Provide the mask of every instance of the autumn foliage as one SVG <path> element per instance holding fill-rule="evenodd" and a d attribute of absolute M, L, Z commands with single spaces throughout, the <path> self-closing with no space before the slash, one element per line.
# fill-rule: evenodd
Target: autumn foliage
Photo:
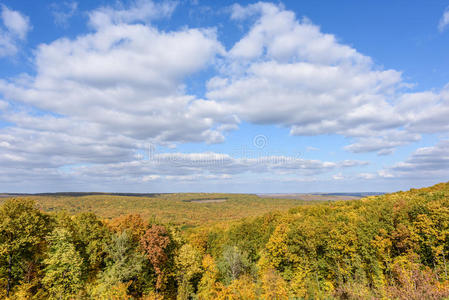
<path fill-rule="evenodd" d="M 71 214 L 62 212 L 45 214 L 29 199 L 9 199 L 0 207 L 0 298 L 23 299 L 227 299 L 448 299 L 449 292 L 449 182 L 426 188 L 356 200 L 319 203 L 305 203 L 288 211 L 272 212 L 235 221 L 206 223 L 195 226 L 187 226 L 159 221 L 155 217 L 147 218 L 136 213 L 105 220 L 92 213 Z"/>
<path fill-rule="evenodd" d="M 171 241 L 168 230 L 164 226 L 156 225 L 151 225 L 145 232 L 141 238 L 140 242 L 147 258 L 148 258 L 155 271 L 157 276 L 156 285 L 156 289 L 160 289 L 164 283 L 164 269 L 165 269 L 170 257 L 170 250 L 169 248 Z"/>

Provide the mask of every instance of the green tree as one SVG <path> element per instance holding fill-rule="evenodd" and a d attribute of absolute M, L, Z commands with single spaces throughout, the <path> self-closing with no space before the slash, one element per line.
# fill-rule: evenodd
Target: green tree
<path fill-rule="evenodd" d="M 61 228 L 57 228 L 49 235 L 48 240 L 49 246 L 48 257 L 44 260 L 45 268 L 45 275 L 42 281 L 48 292 L 52 297 L 60 299 L 68 299 L 74 297 L 81 289 L 83 285 L 82 277 L 83 275 L 83 260 L 80 255 L 76 250 L 73 241 L 71 233 L 67 229 Z"/>
<path fill-rule="evenodd" d="M 76 244 L 77 242 L 77 248 L 84 260 L 84 263 L 89 275 L 94 276 L 103 268 L 105 267 L 105 260 L 107 253 L 107 246 L 111 240 L 111 234 L 109 230 L 95 214 L 91 213 L 83 213 L 78 215 L 74 219 Z"/>
<path fill-rule="evenodd" d="M 106 267 L 99 277 L 99 285 L 94 293 L 94 296 L 98 297 L 106 295 L 109 289 L 122 283 L 134 282 L 137 281 L 145 266 L 145 258 L 134 246 L 132 236 L 125 230 L 120 234 L 113 237 L 107 253 L 108 255 L 106 259 Z"/>
<path fill-rule="evenodd" d="M 39 255 L 45 242 L 45 237 L 49 231 L 49 218 L 38 210 L 35 206 L 34 201 L 27 199 L 8 199 L 0 209 L 0 258 L 1 262 L 0 267 L 1 277 L 6 278 L 6 295 L 9 296 L 12 288 L 20 281 L 24 279 L 24 268 L 25 262 L 31 262 L 33 266 L 39 263 Z"/>
<path fill-rule="evenodd" d="M 235 246 L 226 246 L 221 257 L 218 261 L 217 265 L 220 272 L 221 276 L 223 282 L 228 285 L 233 281 L 237 279 L 244 274 L 250 274 L 254 272 L 254 268 L 245 253 L 241 251 Z"/>

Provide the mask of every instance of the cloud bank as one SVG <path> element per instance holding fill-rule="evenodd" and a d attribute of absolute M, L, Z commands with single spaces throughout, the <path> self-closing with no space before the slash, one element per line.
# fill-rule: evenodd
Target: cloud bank
<path fill-rule="evenodd" d="M 72 38 L 63 37 L 36 47 L 32 59 L 34 73 L 0 79 L 0 117 L 6 125 L 0 128 L 0 181 L 6 183 L 16 180 L 26 181 L 39 175 L 49 183 L 58 179 L 83 183 L 102 180 L 137 182 L 211 180 L 229 180 L 245 174 L 276 174 L 288 180 L 302 180 L 324 174 L 330 179 L 341 181 L 348 177 L 342 172 L 346 168 L 362 168 L 368 164 L 358 160 L 326 161 L 267 155 L 256 160 L 217 153 L 177 153 L 169 160 L 167 154 L 158 154 L 157 163 L 136 158 L 136 150 L 149 145 L 170 146 L 188 143 L 223 144 L 229 131 L 238 130 L 240 123 L 271 125 L 287 128 L 292 136 L 340 135 L 350 141 L 343 149 L 354 154 L 372 152 L 382 155 L 392 154 L 399 147 L 419 141 L 423 134 L 437 134 L 449 131 L 449 93 L 447 87 L 430 91 L 412 92 L 400 71 L 377 66 L 372 59 L 340 41 L 305 17 L 301 19 L 281 5 L 261 2 L 246 6 L 232 5 L 229 19 L 246 30 L 241 38 L 229 47 L 223 44 L 216 28 L 192 28 L 187 26 L 171 30 L 163 30 L 154 24 L 156 20 L 170 18 L 177 6 L 176 2 L 155 2 L 140 0 L 128 5 L 103 6 L 87 13 L 89 31 Z M 364 172 L 359 176 L 366 179 L 405 176 L 420 167 L 426 172 L 446 170 L 448 165 L 441 161 L 430 163 L 425 153 L 437 153 L 443 160 L 447 142 L 441 142 L 433 147 L 418 149 L 407 161 L 376 173 Z M 14 55 L 32 27 L 27 16 L 2 5 L 0 36 L 0 57 Z M 209 69 L 207 78 L 203 79 L 204 94 L 194 93 L 188 88 L 189 78 Z M 78 7 L 72 4 L 68 13 L 54 14 L 63 26 Z M 194 158 L 205 155 L 213 163 L 206 167 Z M 442 31 L 449 21 L 446 11 L 439 26 Z"/>

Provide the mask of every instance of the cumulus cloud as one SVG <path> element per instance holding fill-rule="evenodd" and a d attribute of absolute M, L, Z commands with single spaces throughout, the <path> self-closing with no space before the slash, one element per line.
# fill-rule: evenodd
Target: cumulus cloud
<path fill-rule="evenodd" d="M 345 149 L 355 153 L 376 152 L 380 155 L 387 155 L 393 153 L 396 148 L 401 145 L 410 143 L 415 142 L 421 139 L 421 137 L 419 134 L 415 134 L 404 131 L 391 130 L 382 132 L 382 136 L 373 136 L 358 138 L 356 142 L 345 147 Z"/>
<path fill-rule="evenodd" d="M 2 167 L 24 168 L 35 167 L 49 167 L 58 168 L 67 165 L 79 163 L 103 163 L 129 160 L 133 158 L 134 151 L 139 144 L 135 141 L 124 136 L 113 134 L 106 134 L 91 124 L 50 117 L 42 117 L 35 119 L 23 115 L 15 126 L 0 128 L 0 148 L 3 159 L 0 158 Z M 10 122 L 14 122 L 16 118 L 4 118 Z"/>
<path fill-rule="evenodd" d="M 21 39 L 25 38 L 30 28 L 29 18 L 23 15 L 17 11 L 11 10 L 4 5 L 1 5 L 2 11 L 1 15 L 3 23 L 7 30 Z"/>
<path fill-rule="evenodd" d="M 49 182 L 60 182 L 72 177 L 73 182 L 87 183 L 82 174 L 78 177 L 68 171 L 74 166 L 81 166 L 126 163 L 136 159 L 136 151 L 149 142 L 158 144 L 192 142 L 218 143 L 224 140 L 223 132 L 234 129 L 238 119 L 222 110 L 211 101 L 187 94 L 184 85 L 185 78 L 211 65 L 217 54 L 225 52 L 218 41 L 214 29 L 183 28 L 177 31 L 162 32 L 147 22 L 153 18 L 169 15 L 175 4 L 157 4 L 147 1 L 137 1 L 128 8 L 101 8 L 89 14 L 91 24 L 96 24 L 94 31 L 72 39 L 62 38 L 48 44 L 42 44 L 35 51 L 35 74 L 0 80 L 0 91 L 6 101 L 14 103 L 10 108 L 5 101 L 1 101 L 2 119 L 8 123 L 0 129 L 0 161 L 2 182 L 9 182 L 6 175 L 23 174 L 15 180 L 29 180 L 33 175 L 47 178 Z M 132 175 L 128 180 L 135 180 Z M 176 173 L 169 176 L 181 175 Z"/>
<path fill-rule="evenodd" d="M 449 129 L 449 118 L 447 117 L 449 114 L 449 86 L 447 86 L 440 91 L 429 91 L 403 94 L 399 99 L 396 110 L 409 121 L 406 126 L 407 130 L 416 133 L 430 133 L 447 132 Z"/>
<path fill-rule="evenodd" d="M 257 15 L 258 18 L 245 36 L 233 46 L 230 52 L 231 57 L 238 58 L 244 58 L 249 60 L 258 58 L 262 56 L 282 62 L 287 62 L 293 58 L 296 60 L 308 61 L 313 63 L 326 64 L 345 62 L 352 64 L 365 64 L 370 62 L 370 59 L 360 54 L 354 49 L 348 46 L 338 43 L 333 35 L 321 33 L 319 27 L 313 24 L 307 19 L 297 20 L 295 14 L 291 11 L 285 10 L 282 5 L 278 5 L 260 2 L 243 8 L 237 4 L 233 7 L 233 15 L 235 19 L 237 14 L 239 19 L 246 18 L 252 15 Z"/>
<path fill-rule="evenodd" d="M 338 40 L 334 35 L 325 33 L 308 19 L 300 19 L 281 5 L 258 3 L 246 6 L 236 5 L 232 6 L 231 19 L 250 25 L 244 36 L 226 51 L 215 28 L 183 28 L 161 31 L 152 21 L 172 15 L 176 2 L 157 2 L 137 0 L 124 7 L 120 2 L 88 12 L 88 31 L 73 38 L 62 38 L 38 46 L 32 59 L 35 68 L 32 73 L 0 80 L 0 116 L 5 123 L 0 128 L 0 182 L 12 182 L 8 174 L 25 181 L 41 174 L 51 182 L 65 182 L 71 180 L 81 185 L 98 180 L 108 183 L 145 183 L 168 181 L 231 181 L 238 177 L 260 175 L 267 180 L 273 174 L 293 183 L 313 180 L 322 174 L 328 174 L 330 180 L 351 180 L 355 176 L 341 172 L 345 168 L 361 168 L 368 163 L 355 160 L 331 161 L 309 160 L 297 157 L 266 155 L 257 158 L 233 157 L 227 154 L 211 153 L 192 153 L 158 154 L 146 160 L 136 150 L 149 143 L 169 146 L 180 143 L 222 143 L 228 131 L 237 129 L 241 121 L 256 124 L 280 125 L 289 129 L 291 135 L 304 136 L 335 134 L 346 137 L 350 142 L 344 149 L 353 153 L 376 152 L 380 155 L 391 154 L 397 147 L 418 141 L 422 134 L 449 132 L 449 93 L 447 87 L 439 91 L 405 92 L 401 72 L 377 67 L 370 58 Z M 0 31 L 0 56 L 16 54 L 19 41 L 24 41 L 31 26 L 27 17 L 2 5 L 2 27 Z M 356 179 L 394 178 L 413 173 L 413 168 L 426 168 L 423 153 L 436 153 L 443 158 L 446 147 L 444 142 L 433 147 L 418 150 L 409 160 L 376 173 L 360 173 Z M 76 2 L 67 2 L 54 11 L 56 20 L 63 25 L 77 9 Z M 204 70 L 210 78 L 200 80 L 206 89 L 205 97 L 195 94 L 187 85 L 190 79 Z M 431 166 L 445 170 L 444 160 Z"/>
<path fill-rule="evenodd" d="M 438 28 L 440 32 L 444 31 L 449 23 L 449 10 L 447 7 L 443 14 L 439 22 L 438 27 Z"/>
<path fill-rule="evenodd" d="M 384 150 L 381 142 L 373 149 L 359 145 L 370 139 L 378 138 L 385 132 L 391 132 L 406 124 L 407 120 L 397 113 L 391 100 L 402 85 L 401 73 L 394 70 L 383 70 L 373 65 L 371 58 L 361 54 L 354 49 L 337 41 L 336 37 L 330 34 L 322 33 L 319 27 L 311 23 L 308 19 L 298 20 L 293 12 L 284 9 L 282 5 L 267 3 L 258 3 L 244 7 L 237 5 L 233 6 L 232 18 L 238 20 L 256 16 L 255 20 L 246 35 L 229 50 L 225 66 L 221 67 L 221 74 L 211 79 L 208 84 L 208 97 L 219 102 L 244 120 L 259 124 L 279 124 L 289 128 L 292 135 L 308 135 L 339 134 L 356 139 L 356 143 L 346 149 L 357 152 Z M 396 142 L 396 147 L 415 139 L 402 139 L 403 143 Z M 399 135 L 400 132 L 389 133 Z M 393 146 L 386 145 L 388 149 Z"/>
<path fill-rule="evenodd" d="M 4 27 L 0 27 L 0 57 L 5 56 L 13 55 L 17 53 L 18 49 L 18 42 L 25 40 L 27 34 L 31 27 L 28 17 L 20 13 L 20 12 L 9 9 L 8 7 L 2 4 L 0 6 L 1 12 L 0 17 Z"/>
<path fill-rule="evenodd" d="M 79 121 L 89 122 L 100 127 L 106 132 L 112 132 L 137 139 L 165 142 L 203 142 L 214 143 L 224 141 L 222 131 L 230 127 L 220 127 L 212 115 L 203 114 L 203 107 L 210 112 L 218 109 L 207 101 L 185 93 L 183 81 L 186 77 L 199 71 L 211 64 L 217 54 L 224 51 L 217 39 L 214 29 L 193 29 L 187 28 L 171 32 L 162 32 L 151 26 L 139 23 L 128 24 L 122 22 L 140 20 L 139 12 L 145 12 L 145 17 L 152 8 L 152 14 L 157 15 L 159 10 L 166 11 L 165 6 L 160 7 L 152 4 L 139 10 L 133 6 L 128 10 L 115 10 L 103 8 L 91 14 L 91 18 L 97 18 L 95 13 L 112 14 L 111 18 L 117 21 L 104 26 L 92 33 L 80 36 L 72 40 L 63 38 L 48 44 L 42 44 L 36 51 L 35 63 L 36 67 L 36 76 L 7 81 L 0 80 L 0 90 L 5 98 L 17 101 Z M 236 122 L 236 118 L 231 115 L 224 116 L 218 111 L 214 114 L 224 125 Z"/>
<path fill-rule="evenodd" d="M 438 179 L 436 178 L 447 180 L 449 173 L 449 140 L 442 140 L 434 146 L 418 148 L 406 161 L 396 164 L 387 170 L 393 177 L 410 178 L 429 178 Z"/>
<path fill-rule="evenodd" d="M 442 140 L 433 146 L 417 148 L 405 161 L 396 163 L 389 167 L 384 168 L 376 172 L 368 173 L 360 173 L 357 177 L 364 179 L 387 179 L 406 180 L 410 183 L 414 179 L 420 185 L 427 180 L 433 182 L 446 181 L 449 176 L 449 140 Z"/>

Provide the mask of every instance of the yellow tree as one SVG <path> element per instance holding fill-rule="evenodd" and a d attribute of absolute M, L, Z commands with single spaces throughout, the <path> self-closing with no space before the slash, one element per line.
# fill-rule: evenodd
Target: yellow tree
<path fill-rule="evenodd" d="M 83 282 L 82 278 L 83 272 L 83 260 L 79 253 L 76 250 L 70 233 L 65 228 L 57 228 L 48 236 L 49 247 L 48 256 L 44 261 L 45 267 L 45 275 L 42 282 L 49 293 L 51 297 L 62 299 L 69 299 L 75 297 L 79 292 L 83 286 Z"/>
<path fill-rule="evenodd" d="M 210 255 L 206 254 L 202 261 L 202 267 L 204 271 L 203 275 L 199 283 L 198 288 L 198 294 L 197 292 L 198 299 L 203 300 L 213 299 L 217 298 L 218 294 L 221 289 L 221 284 L 217 283 L 218 275 L 218 271 L 214 259 Z"/>
<path fill-rule="evenodd" d="M 268 269 L 263 272 L 262 277 L 262 298 L 269 300 L 277 300 L 288 299 L 288 291 L 287 284 L 283 278 L 273 269 Z"/>
<path fill-rule="evenodd" d="M 175 263 L 177 271 L 178 289 L 177 299 L 189 299 L 192 295 L 193 291 L 193 287 L 191 283 L 192 278 L 201 273 L 201 254 L 192 245 L 188 244 L 184 244 L 179 250 L 178 254 L 175 258 Z"/>
<path fill-rule="evenodd" d="M 257 294 L 257 287 L 252 277 L 246 274 L 241 276 L 237 279 L 233 281 L 226 289 L 226 293 L 220 293 L 224 296 L 224 299 L 231 300 L 253 300 L 260 299 Z M 220 298 L 220 295 L 217 297 Z"/>
<path fill-rule="evenodd" d="M 25 270 L 22 269 L 29 261 L 31 265 L 36 265 L 39 254 L 43 252 L 42 248 L 45 242 L 45 237 L 49 230 L 49 218 L 38 210 L 35 206 L 34 201 L 27 199 L 8 199 L 0 209 L 0 277 L 6 277 L 6 296 L 9 296 L 12 288 L 20 281 L 24 279 Z M 5 276 L 1 273 L 6 273 Z"/>
<path fill-rule="evenodd" d="M 280 223 L 276 228 L 266 245 L 266 253 L 267 251 L 266 259 L 267 267 L 278 269 L 282 269 L 284 261 L 288 258 L 287 236 L 289 231 L 288 224 Z"/>

